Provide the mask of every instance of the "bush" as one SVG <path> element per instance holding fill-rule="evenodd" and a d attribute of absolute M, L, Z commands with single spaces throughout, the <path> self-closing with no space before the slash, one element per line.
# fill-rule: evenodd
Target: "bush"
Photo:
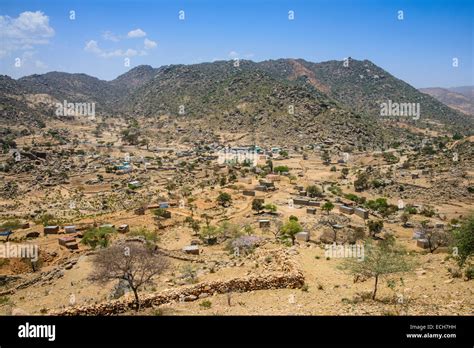
<path fill-rule="evenodd" d="M 208 300 L 205 300 L 198 305 L 204 309 L 210 309 L 212 305 L 212 302 Z"/>
<path fill-rule="evenodd" d="M 471 265 L 467 267 L 465 271 L 465 275 L 468 280 L 470 280 L 474 279 L 474 266 L 472 265 Z"/>
<path fill-rule="evenodd" d="M 13 220 L 8 220 L 4 222 L 0 225 L 0 229 L 11 230 L 19 228 L 21 225 L 20 221 L 17 219 L 11 219 Z"/>
<path fill-rule="evenodd" d="M 110 227 L 99 227 L 97 228 L 93 228 L 88 230 L 84 235 L 81 241 L 83 244 L 91 246 L 92 248 L 96 248 L 97 246 L 104 247 L 108 247 L 109 237 L 110 234 L 115 232 L 115 229 Z"/>
<path fill-rule="evenodd" d="M 411 205 L 408 205 L 406 206 L 404 211 L 409 214 L 417 214 L 417 209 L 415 207 Z"/>
<path fill-rule="evenodd" d="M 289 170 L 288 166 L 276 166 L 278 167 L 274 167 L 274 172 L 278 173 L 280 172 L 282 173 L 289 172 Z"/>
<path fill-rule="evenodd" d="M 145 228 L 137 228 L 139 229 L 135 229 L 130 232 L 130 236 L 140 236 L 144 237 L 145 240 L 150 243 L 156 243 L 159 239 L 158 235 L 156 231 L 151 231 Z"/>

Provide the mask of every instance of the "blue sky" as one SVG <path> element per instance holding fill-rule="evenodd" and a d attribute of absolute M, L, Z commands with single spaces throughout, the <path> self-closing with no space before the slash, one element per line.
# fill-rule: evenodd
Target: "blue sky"
<path fill-rule="evenodd" d="M 272 0 L 179 0 L 175 1 L 153 0 L 61 0 L 38 1 L 28 0 L 0 0 L 0 73 L 15 77 L 51 71 L 62 71 L 88 74 L 106 80 L 112 79 L 138 65 L 148 64 L 154 67 L 171 64 L 189 64 L 217 60 L 238 58 L 258 61 L 281 58 L 301 58 L 316 62 L 336 59 L 341 60 L 349 56 L 356 59 L 369 59 L 397 77 L 417 87 L 439 86 L 448 87 L 474 84 L 473 53 L 474 0 L 393 0 Z M 294 11 L 294 20 L 289 20 L 288 11 Z M 75 20 L 70 20 L 70 11 L 75 11 Z M 179 19 L 180 10 L 184 11 L 184 20 Z M 399 11 L 403 11 L 403 20 L 398 19 Z M 457 59 L 458 67 L 453 66 L 453 59 Z M 127 57 L 131 66 L 125 66 Z"/>

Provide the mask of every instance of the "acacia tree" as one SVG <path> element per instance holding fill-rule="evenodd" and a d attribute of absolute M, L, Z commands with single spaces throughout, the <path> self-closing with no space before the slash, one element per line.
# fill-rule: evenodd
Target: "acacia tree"
<path fill-rule="evenodd" d="M 224 192 L 220 192 L 217 198 L 217 202 L 223 207 L 227 207 L 231 204 L 232 200 L 231 195 L 228 193 Z"/>
<path fill-rule="evenodd" d="M 334 209 L 334 204 L 331 202 L 327 202 L 321 207 L 321 211 L 322 210 L 326 211 L 329 216 L 329 212 L 333 209 Z"/>
<path fill-rule="evenodd" d="M 135 297 L 134 307 L 137 312 L 140 308 L 140 301 L 138 293 L 142 286 L 150 282 L 152 278 L 164 272 L 167 268 L 169 263 L 163 256 L 155 254 L 153 249 L 144 244 L 133 242 L 116 245 L 100 250 L 93 260 L 95 268 L 91 278 L 100 282 L 106 282 L 115 279 L 122 279 L 126 280 Z"/>
<path fill-rule="evenodd" d="M 431 229 L 426 231 L 424 235 L 428 243 L 428 246 L 431 253 L 433 253 L 437 248 L 449 245 L 450 240 L 450 236 L 446 230 L 442 229 L 435 228 L 437 229 Z"/>
<path fill-rule="evenodd" d="M 322 194 L 321 190 L 315 185 L 308 185 L 306 189 L 307 193 L 311 198 L 316 197 L 320 197 Z"/>
<path fill-rule="evenodd" d="M 256 211 L 257 213 L 258 215 L 262 209 L 263 211 L 264 205 L 264 200 L 262 199 L 260 199 L 256 198 L 258 199 L 253 199 L 252 204 L 252 210 Z"/>
<path fill-rule="evenodd" d="M 402 222 L 403 225 L 401 226 L 406 227 L 408 222 L 410 218 L 410 217 L 408 213 L 404 212 L 401 216 L 400 218 Z"/>
<path fill-rule="evenodd" d="M 414 265 L 407 255 L 406 251 L 395 243 L 395 237 L 389 236 L 385 239 L 377 242 L 367 239 L 364 246 L 364 256 L 361 261 L 359 258 L 348 258 L 343 261 L 340 268 L 356 276 L 366 278 L 374 278 L 374 288 L 371 299 L 375 300 L 378 286 L 379 279 L 395 273 L 412 271 Z"/>
<path fill-rule="evenodd" d="M 461 226 L 453 231 L 453 245 L 456 249 L 456 256 L 459 266 L 463 267 L 466 262 L 474 255 L 474 215 L 472 215 L 462 222 Z"/>
<path fill-rule="evenodd" d="M 382 231 L 383 227 L 383 221 L 381 220 L 368 220 L 367 223 L 368 228 L 371 236 L 374 236 Z"/>
<path fill-rule="evenodd" d="M 283 236 L 291 238 L 292 243 L 294 246 L 295 238 L 296 234 L 302 231 L 303 229 L 297 220 L 295 220 L 291 219 L 281 227 L 280 232 Z"/>

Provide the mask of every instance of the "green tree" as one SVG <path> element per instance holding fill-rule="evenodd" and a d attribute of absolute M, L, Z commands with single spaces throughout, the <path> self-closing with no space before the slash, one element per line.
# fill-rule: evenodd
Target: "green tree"
<path fill-rule="evenodd" d="M 343 180 L 344 179 L 346 179 L 348 174 L 349 174 L 349 169 L 345 167 L 346 168 L 342 168 L 341 172 Z"/>
<path fill-rule="evenodd" d="M 277 211 L 277 206 L 273 204 L 267 204 L 263 207 L 267 210 L 273 213 Z"/>
<path fill-rule="evenodd" d="M 408 258 L 406 250 L 395 244 L 394 236 L 390 236 L 385 239 L 377 242 L 367 239 L 364 246 L 364 256 L 361 261 L 359 258 L 348 258 L 344 260 L 340 268 L 347 271 L 356 276 L 360 276 L 366 278 L 374 278 L 374 288 L 371 299 L 375 300 L 379 281 L 380 278 L 388 276 L 395 273 L 412 271 L 413 267 L 412 261 Z"/>
<path fill-rule="evenodd" d="M 408 213 L 404 212 L 404 214 L 403 212 L 400 218 L 404 227 L 406 227 L 409 220 L 410 219 L 410 215 Z"/>
<path fill-rule="evenodd" d="M 264 207 L 264 200 L 262 199 L 260 199 L 256 198 L 258 199 L 253 199 L 252 204 L 252 210 L 256 211 L 258 215 L 259 212 L 260 213 L 261 209 L 262 211 Z"/>
<path fill-rule="evenodd" d="M 303 230 L 301 226 L 298 221 L 292 220 L 290 220 L 282 226 L 280 231 L 281 235 L 291 239 L 293 245 L 294 245 L 295 239 L 295 235 Z"/>
<path fill-rule="evenodd" d="M 310 185 L 306 187 L 307 194 L 311 197 L 320 197 L 322 194 L 321 189 L 315 185 Z"/>
<path fill-rule="evenodd" d="M 231 195 L 228 193 L 224 192 L 220 192 L 217 198 L 217 202 L 222 206 L 224 207 L 228 207 L 231 204 L 232 200 Z"/>
<path fill-rule="evenodd" d="M 381 220 L 368 220 L 367 223 L 368 228 L 371 236 L 374 236 L 382 231 L 383 227 L 383 221 Z"/>
<path fill-rule="evenodd" d="M 363 173 L 359 174 L 354 182 L 354 187 L 357 192 L 363 191 L 367 189 L 368 187 L 368 174 L 366 173 Z"/>
<path fill-rule="evenodd" d="M 462 222 L 460 227 L 453 230 L 453 246 L 457 249 L 455 249 L 457 256 L 456 256 L 459 266 L 462 267 L 466 262 L 474 253 L 474 215 L 471 215 Z"/>
<path fill-rule="evenodd" d="M 325 202 L 321 208 L 321 210 L 326 211 L 329 216 L 329 212 L 333 209 L 334 209 L 334 204 L 331 202 L 326 202 L 326 204 Z"/>

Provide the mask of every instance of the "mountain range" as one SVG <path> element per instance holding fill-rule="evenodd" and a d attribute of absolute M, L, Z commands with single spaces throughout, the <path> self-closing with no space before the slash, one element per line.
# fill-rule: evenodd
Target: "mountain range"
<path fill-rule="evenodd" d="M 366 59 L 362 61 L 353 59 L 315 63 L 299 59 L 280 59 L 255 62 L 247 60 L 235 61 L 220 61 L 190 65 L 172 65 L 155 68 L 143 65 L 134 68 L 111 81 L 105 81 L 87 75 L 58 72 L 27 76 L 16 80 L 0 74 L 0 116 L 4 124 L 12 123 L 30 125 L 41 125 L 47 118 L 55 117 L 55 105 L 64 101 L 80 103 L 95 103 L 96 114 L 108 117 L 157 117 L 162 116 L 188 118 L 217 131 L 222 130 L 233 132 L 253 132 L 271 140 L 280 139 L 319 141 L 328 137 L 356 146 L 371 144 L 377 146 L 399 136 L 399 131 L 388 121 L 380 116 L 380 104 L 389 101 L 399 103 L 420 103 L 421 117 L 417 126 L 441 125 L 452 131 L 467 133 L 473 132 L 474 119 L 444 104 L 424 91 L 419 91 Z M 411 118 L 401 117 L 404 122 L 415 123 Z"/>
<path fill-rule="evenodd" d="M 474 116 L 474 86 L 460 86 L 462 87 L 443 88 L 435 87 L 418 89 L 422 92 L 431 95 L 439 101 L 452 108 L 469 115 Z"/>

